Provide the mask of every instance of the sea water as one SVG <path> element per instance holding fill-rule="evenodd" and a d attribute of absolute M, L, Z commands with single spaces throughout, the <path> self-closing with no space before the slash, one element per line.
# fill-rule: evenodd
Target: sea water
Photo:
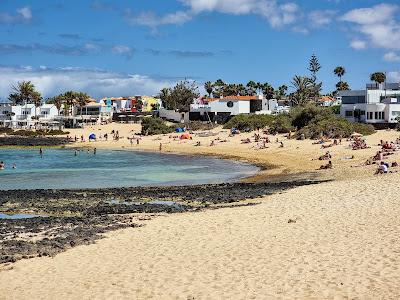
<path fill-rule="evenodd" d="M 42 158 L 38 149 L 0 149 L 0 161 L 5 162 L 6 168 L 0 171 L 0 190 L 21 189 L 73 189 L 118 187 L 195 184 L 230 182 L 255 174 L 259 168 L 249 164 L 227 160 L 208 157 L 200 157 L 129 151 L 97 150 L 96 154 L 91 151 L 84 150 L 78 151 L 75 157 L 75 150 L 65 149 L 45 149 Z M 11 168 L 15 162 L 16 169 Z"/>

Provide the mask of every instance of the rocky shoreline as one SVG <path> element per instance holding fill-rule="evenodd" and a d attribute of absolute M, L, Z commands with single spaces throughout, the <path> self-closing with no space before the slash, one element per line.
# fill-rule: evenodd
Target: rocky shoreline
<path fill-rule="evenodd" d="M 37 137 L 15 136 L 0 136 L 0 146 L 10 146 L 25 147 L 40 146 L 44 147 L 44 146 L 48 147 L 59 146 L 65 145 L 71 143 L 70 139 L 65 137 L 43 136 Z"/>
<path fill-rule="evenodd" d="M 0 213 L 11 215 L 17 213 L 28 213 L 43 216 L 29 219 L 0 219 L 0 264 L 11 263 L 21 259 L 42 256 L 53 256 L 77 245 L 94 243 L 98 239 L 106 232 L 123 228 L 140 226 L 137 222 L 140 218 L 154 216 L 160 213 L 178 213 L 225 207 L 228 202 L 232 205 L 243 205 L 238 202 L 247 199 L 255 199 L 263 196 L 281 192 L 299 186 L 317 184 L 322 181 L 311 179 L 280 182 L 248 183 L 234 183 L 163 187 L 144 187 L 72 190 L 16 190 L 2 191 L 2 196 L 0 200 Z"/>

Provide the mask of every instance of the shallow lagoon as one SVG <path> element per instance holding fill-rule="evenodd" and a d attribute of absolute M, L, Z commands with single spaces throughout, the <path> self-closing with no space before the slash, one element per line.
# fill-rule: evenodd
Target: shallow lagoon
<path fill-rule="evenodd" d="M 37 149 L 0 149 L 0 161 L 4 161 L 6 165 L 6 170 L 0 170 L 0 190 L 21 189 L 72 189 L 162 185 L 179 185 L 194 184 L 217 183 L 233 181 L 252 175 L 257 172 L 258 168 L 252 165 L 228 160 L 206 157 L 199 157 L 128 151 L 97 150 L 96 156 L 92 151 L 79 151 L 75 157 L 73 150 L 44 149 L 44 154 L 42 159 Z M 15 170 L 11 168 L 14 163 L 18 166 Z"/>

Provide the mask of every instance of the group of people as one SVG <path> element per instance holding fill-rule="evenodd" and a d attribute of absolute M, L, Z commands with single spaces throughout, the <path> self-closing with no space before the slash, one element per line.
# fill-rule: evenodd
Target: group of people
<path fill-rule="evenodd" d="M 6 169 L 6 164 L 2 161 L 0 161 L 0 170 L 2 170 Z M 12 169 L 16 169 L 17 167 L 15 163 L 12 164 Z"/>

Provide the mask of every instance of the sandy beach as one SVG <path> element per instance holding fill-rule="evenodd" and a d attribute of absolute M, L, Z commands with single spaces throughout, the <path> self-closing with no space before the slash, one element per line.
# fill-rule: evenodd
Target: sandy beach
<path fill-rule="evenodd" d="M 11 270 L 0 272 L 0 298 L 9 299 L 152 299 L 348 299 L 398 299 L 400 275 L 398 267 L 398 238 L 400 230 L 398 194 L 400 190 L 397 184 L 400 178 L 397 174 L 360 181 L 334 182 L 299 188 L 260 200 L 261 204 L 256 206 L 159 217 L 146 223 L 144 227 L 124 230 L 113 233 L 95 245 L 77 247 L 53 258 L 42 258 L 20 261 L 13 265 Z"/>
<path fill-rule="evenodd" d="M 127 137 L 140 130 L 137 125 L 113 124 L 100 128 L 95 127 L 71 131 L 71 136 L 84 134 L 86 139 L 90 132 L 103 133 L 118 130 L 121 138 L 118 142 L 108 141 L 78 143 L 73 146 L 115 149 L 158 150 L 161 142 L 163 152 L 214 155 L 236 158 L 275 168 L 262 171 L 253 181 L 293 173 L 314 173 L 321 178 L 328 178 L 336 180 L 316 185 L 300 187 L 256 200 L 258 205 L 160 216 L 148 221 L 143 221 L 144 227 L 125 229 L 106 234 L 106 238 L 88 246 L 79 246 L 51 258 L 45 257 L 19 261 L 0 270 L 0 299 L 13 299 L 245 299 L 396 299 L 400 298 L 398 259 L 398 238 L 400 230 L 398 194 L 400 173 L 373 176 L 377 166 L 354 167 L 379 151 L 379 139 L 393 141 L 400 135 L 395 131 L 381 131 L 367 138 L 369 149 L 354 151 L 348 148 L 350 142 L 324 150 L 309 140 L 297 141 L 278 136 L 284 143 L 283 149 L 273 140 L 268 149 L 254 150 L 253 144 L 241 144 L 241 140 L 252 135 L 247 133 L 232 137 L 220 128 L 214 130 L 219 136 L 203 137 L 193 136 L 193 140 L 175 141 L 170 135 L 141 138 L 139 145 L 131 146 Z M 323 162 L 313 160 L 328 150 L 332 152 L 334 169 L 315 171 Z M 219 138 L 229 140 L 210 147 L 211 139 Z M 387 161 L 399 160 L 399 154 L 394 154 Z M 193 146 L 199 140 L 203 146 Z M 346 159 L 353 154 L 355 159 Z"/>

